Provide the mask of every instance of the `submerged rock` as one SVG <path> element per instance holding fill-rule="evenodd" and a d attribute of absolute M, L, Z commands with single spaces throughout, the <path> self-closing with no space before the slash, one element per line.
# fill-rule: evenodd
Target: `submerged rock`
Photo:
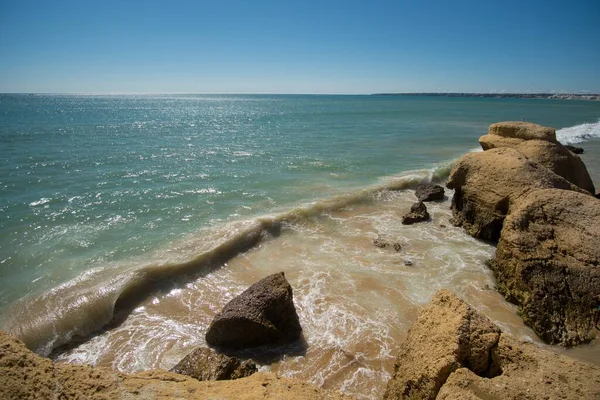
<path fill-rule="evenodd" d="M 515 149 L 509 148 L 497 148 L 481 152 L 466 154 L 457 161 L 452 169 L 448 180 L 447 187 L 455 190 L 451 205 L 453 216 L 451 222 L 455 225 L 464 227 L 469 234 L 477 238 L 493 241 L 498 241 L 502 225 L 510 207 L 517 203 L 522 196 L 531 190 L 553 188 L 577 191 L 583 193 L 587 192 L 546 168 L 526 157 Z"/>
<path fill-rule="evenodd" d="M 443 187 L 439 185 L 431 184 L 425 184 L 419 185 L 416 189 L 415 194 L 419 201 L 436 201 L 444 199 L 445 191 Z"/>
<path fill-rule="evenodd" d="M 594 185 L 583 161 L 566 147 L 557 141 L 554 129 L 526 122 L 502 122 L 490 125 L 487 135 L 480 137 L 479 141 L 483 150 L 506 147 L 515 149 L 532 161 L 536 162 L 590 193 L 595 193 Z"/>
<path fill-rule="evenodd" d="M 256 364 L 249 360 L 241 362 L 238 358 L 216 353 L 210 349 L 201 347 L 196 349 L 185 357 L 175 366 L 169 371 L 188 376 L 201 381 L 229 380 L 242 378 L 251 375 L 257 371 Z"/>
<path fill-rule="evenodd" d="M 427 221 L 430 217 L 425 204 L 421 201 L 414 203 L 411 207 L 410 212 L 402 217 L 402 224 L 407 225 L 413 224 L 418 222 Z"/>
<path fill-rule="evenodd" d="M 206 334 L 206 342 L 212 346 L 232 348 L 245 348 L 297 340 L 302 331 L 293 301 L 292 289 L 285 277 L 283 272 L 266 277 L 254 284 L 238 296 L 231 300 L 213 320 Z"/>
<path fill-rule="evenodd" d="M 592 340 L 594 336 L 593 326 L 593 311 L 598 305 L 593 296 L 600 294 L 600 202 L 591 196 L 571 191 L 550 189 L 534 191 L 525 196 L 505 220 L 492 268 L 495 272 L 498 290 L 510 301 L 519 305 L 520 314 L 527 325 L 531 326 L 538 335 L 550 343 L 570 346 Z"/>
<path fill-rule="evenodd" d="M 377 247 L 382 248 L 392 248 L 397 252 L 401 251 L 402 247 L 400 243 L 392 240 L 380 237 L 377 238 L 373 240 L 373 244 Z"/>
<path fill-rule="evenodd" d="M 22 342 L 0 330 L 0 399 L 80 399 L 101 400 L 114 399 L 143 400 L 148 399 L 159 400 L 182 399 L 303 399 L 342 399 L 347 398 L 337 392 L 327 391 L 296 379 L 279 377 L 270 373 L 256 373 L 249 377 L 230 381 L 202 382 L 187 376 L 161 370 L 153 370 L 130 374 L 122 373 L 105 368 L 63 363 L 54 363 L 49 359 L 41 357 L 27 349 Z"/>
<path fill-rule="evenodd" d="M 407 338 L 401 345 L 393 377 L 388 383 L 384 399 L 531 399 L 557 398 L 566 399 L 597 398 L 600 394 L 600 367 L 570 359 L 541 349 L 532 344 L 523 343 L 505 334 L 486 317 L 475 310 L 448 290 L 440 290 L 422 310 L 409 331 Z"/>

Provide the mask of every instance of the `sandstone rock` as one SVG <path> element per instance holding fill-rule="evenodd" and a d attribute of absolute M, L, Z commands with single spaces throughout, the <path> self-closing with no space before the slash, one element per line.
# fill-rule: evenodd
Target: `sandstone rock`
<path fill-rule="evenodd" d="M 577 191 L 583 193 L 587 192 L 546 168 L 532 161 L 516 150 L 511 148 L 498 148 L 482 152 L 470 153 L 459 159 L 453 167 L 448 180 L 447 187 L 455 190 L 451 206 L 453 213 L 453 218 L 451 222 L 455 225 L 464 227 L 468 233 L 477 238 L 494 241 L 499 239 L 502 224 L 510 206 L 514 205 L 521 197 L 530 191 L 536 189 L 554 188 Z"/>
<path fill-rule="evenodd" d="M 539 335 L 550 343 L 570 346 L 593 339 L 592 312 L 597 305 L 593 298 L 600 293 L 600 202 L 591 196 L 571 191 L 549 189 L 530 192 L 511 212 L 505 221 L 492 267 L 496 274 L 498 290 L 510 301 L 519 305 L 522 318 Z"/>
<path fill-rule="evenodd" d="M 400 243 L 383 237 L 379 237 L 373 240 L 373 244 L 377 247 L 382 248 L 392 248 L 397 252 L 401 251 L 402 247 Z"/>
<path fill-rule="evenodd" d="M 565 145 L 566 148 L 570 151 L 575 154 L 582 154 L 584 153 L 584 149 L 583 148 L 570 145 Z"/>
<path fill-rule="evenodd" d="M 171 370 L 171 372 L 189 376 L 200 381 L 223 380 L 228 380 L 237 379 L 251 375 L 257 371 L 256 364 L 249 360 L 241 362 L 238 358 L 216 353 L 212 350 L 207 348 L 198 348 L 185 357 L 175 366 Z"/>
<path fill-rule="evenodd" d="M 488 130 L 488 134 L 509 138 L 525 140 L 545 140 L 545 141 L 557 143 L 555 129 L 528 122 L 518 121 L 508 121 L 506 122 L 501 122 L 490 125 Z"/>
<path fill-rule="evenodd" d="M 5 333 L 0 331 L 0 399 L 88 399 L 95 400 L 124 399 L 156 400 L 187 399 L 290 399 L 298 400 L 309 399 L 318 400 L 347 398 L 339 393 L 320 389 L 308 383 L 289 378 L 282 378 L 270 373 L 257 373 L 245 378 L 229 381 L 219 381 L 201 382 L 189 377 L 161 370 L 154 370 L 131 374 L 121 373 L 104 368 L 60 363 L 56 364 L 29 351 L 22 342 Z"/>
<path fill-rule="evenodd" d="M 522 343 L 503 333 L 485 317 L 447 290 L 441 290 L 433 297 L 430 303 L 423 308 L 400 349 L 393 378 L 389 381 L 384 399 L 554 399 L 563 398 L 567 399 L 596 398 L 600 395 L 600 367 L 577 361 L 545 351 L 532 344 Z"/>
<path fill-rule="evenodd" d="M 556 141 L 556 137 L 553 129 L 534 124 L 522 122 L 504 122 L 491 125 L 487 135 L 482 136 L 479 140 L 481 147 L 485 150 L 505 147 L 514 148 L 529 159 L 542 165 L 574 184 L 594 194 L 595 188 L 583 161 L 564 146 Z"/>
<path fill-rule="evenodd" d="M 439 185 L 431 184 L 426 184 L 420 185 L 416 188 L 415 194 L 419 201 L 432 201 L 443 200 L 444 198 L 445 191 L 443 187 Z"/>
<path fill-rule="evenodd" d="M 501 331 L 486 318 L 475 311 L 451 292 L 443 289 L 433 297 L 431 302 L 422 309 L 416 321 L 410 329 L 406 340 L 401 346 L 396 362 L 394 376 L 388 383 L 383 399 L 433 399 L 450 374 L 456 369 L 468 366 L 483 376 L 492 375 L 490 355 L 490 350 L 497 345 Z"/>
<path fill-rule="evenodd" d="M 402 217 L 402 224 L 407 225 L 413 224 L 418 222 L 427 221 L 430 217 L 425 204 L 421 201 L 414 203 L 411 207 L 410 212 Z"/>
<path fill-rule="evenodd" d="M 209 345 L 214 346 L 233 348 L 244 348 L 297 340 L 302 331 L 293 301 L 292 289 L 285 277 L 283 272 L 266 277 L 254 284 L 241 294 L 230 301 L 213 320 L 206 334 L 206 340 Z"/>

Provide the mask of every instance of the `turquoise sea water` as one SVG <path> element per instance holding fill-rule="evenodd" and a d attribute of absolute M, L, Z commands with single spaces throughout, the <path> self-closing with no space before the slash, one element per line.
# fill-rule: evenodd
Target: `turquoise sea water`
<path fill-rule="evenodd" d="M 27 309 L 28 299 L 43 299 L 56 288 L 87 282 L 78 294 L 79 300 L 60 306 L 73 311 L 90 296 L 109 296 L 121 273 L 140 265 L 186 262 L 222 239 L 224 227 L 266 215 L 273 215 L 381 185 L 398 178 L 414 176 L 416 180 L 443 178 L 452 160 L 477 147 L 477 140 L 492 122 L 521 119 L 559 128 L 558 136 L 563 142 L 580 143 L 588 151 L 583 157 L 598 187 L 600 183 L 600 167 L 596 156 L 600 150 L 600 102 L 542 100 L 372 96 L 168 95 L 0 95 L 0 317 L 0 327 L 15 329 L 14 321 L 6 322 L 16 303 Z M 35 349 L 47 354 L 53 345 L 46 342 Z"/>

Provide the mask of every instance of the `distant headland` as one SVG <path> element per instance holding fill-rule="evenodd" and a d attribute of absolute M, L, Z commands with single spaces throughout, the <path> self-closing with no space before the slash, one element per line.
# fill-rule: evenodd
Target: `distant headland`
<path fill-rule="evenodd" d="M 600 100 L 600 94 L 593 94 L 589 93 L 585 94 L 561 93 L 482 93 L 460 93 L 456 92 L 442 93 L 430 92 L 432 93 L 374 93 L 375 96 L 425 96 L 448 97 L 466 97 L 489 98 L 510 98 L 533 99 L 546 99 L 581 100 Z"/>

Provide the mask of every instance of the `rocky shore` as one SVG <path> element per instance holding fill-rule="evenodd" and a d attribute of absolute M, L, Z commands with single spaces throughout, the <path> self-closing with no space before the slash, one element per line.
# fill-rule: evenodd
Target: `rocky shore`
<path fill-rule="evenodd" d="M 595 188 L 584 164 L 574 151 L 557 142 L 554 129 L 524 122 L 504 122 L 490 126 L 488 133 L 479 140 L 484 151 L 463 156 L 453 167 L 446 186 L 454 191 L 451 205 L 454 223 L 476 238 L 497 243 L 496 255 L 489 264 L 496 277 L 496 288 L 507 300 L 516 304 L 523 321 L 548 343 L 572 346 L 592 341 L 596 336 L 593 317 L 600 301 L 600 201 L 594 196 Z M 0 331 L 0 398 L 5 399 L 217 399 L 348 399 L 340 392 L 326 390 L 298 380 L 261 372 L 255 362 L 234 357 L 242 348 L 283 348 L 287 345 L 307 346 L 293 298 L 293 290 L 283 272 L 265 277 L 231 300 L 215 317 L 206 334 L 206 341 L 212 348 L 195 348 L 170 371 L 154 370 L 128 374 L 104 368 L 53 362 L 32 352 L 19 340 Z M 508 335 L 486 317 L 448 290 L 440 290 L 422 309 L 399 348 L 393 375 L 388 384 L 383 399 L 600 399 L 600 367 L 558 355 Z M 444 200 L 444 188 L 427 184 L 416 191 L 418 201 L 405 217 L 407 222 L 429 223 L 425 202 Z M 403 247 L 392 239 L 381 237 L 373 241 L 374 246 L 399 252 Z"/>

